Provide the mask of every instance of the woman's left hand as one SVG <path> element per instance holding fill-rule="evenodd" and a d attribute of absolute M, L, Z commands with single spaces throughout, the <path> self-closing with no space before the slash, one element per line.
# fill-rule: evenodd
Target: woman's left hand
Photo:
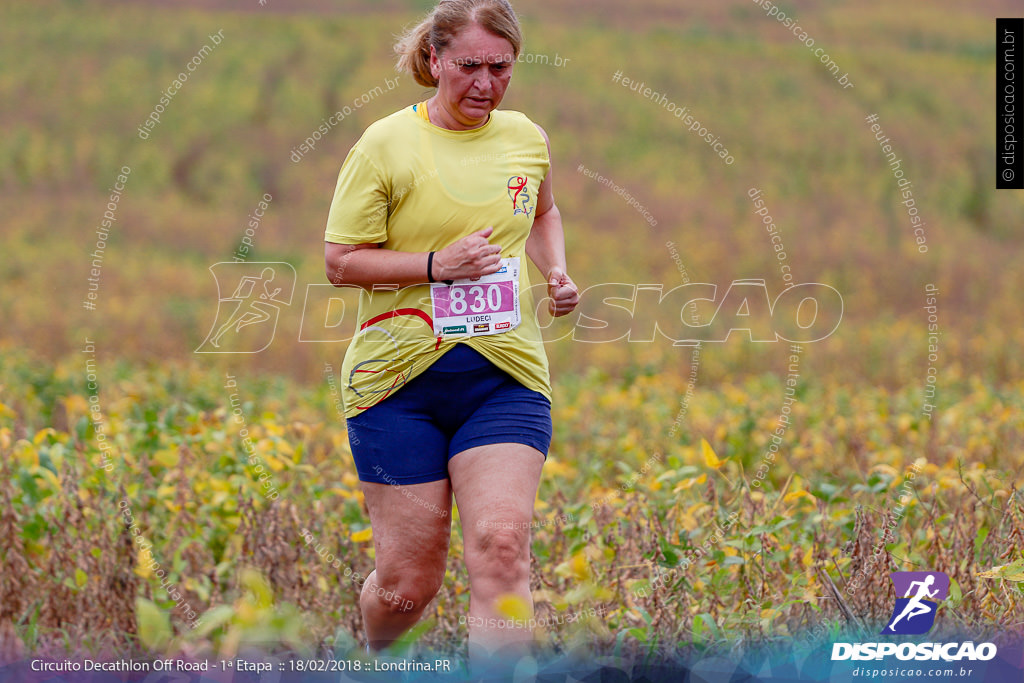
<path fill-rule="evenodd" d="M 547 277 L 548 282 L 549 312 L 553 317 L 563 316 L 573 311 L 579 302 L 579 294 L 576 285 L 560 267 L 556 266 L 552 268 Z"/>

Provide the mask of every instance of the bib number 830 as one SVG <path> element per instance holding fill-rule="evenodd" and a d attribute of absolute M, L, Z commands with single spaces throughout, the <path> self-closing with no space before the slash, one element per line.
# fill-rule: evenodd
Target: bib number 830
<path fill-rule="evenodd" d="M 483 286 L 477 285 L 468 288 L 456 287 L 451 292 L 451 312 L 460 315 L 468 311 L 474 313 L 482 313 L 486 311 L 495 312 L 502 309 L 502 292 L 498 285 L 491 284 L 486 286 L 486 292 Z"/>

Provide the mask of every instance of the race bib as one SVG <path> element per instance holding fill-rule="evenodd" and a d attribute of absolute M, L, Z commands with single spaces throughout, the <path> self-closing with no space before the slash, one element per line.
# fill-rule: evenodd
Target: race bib
<path fill-rule="evenodd" d="M 495 273 L 481 277 L 455 280 L 451 285 L 444 283 L 432 283 L 430 288 L 434 334 L 439 337 L 470 337 L 504 333 L 516 328 L 521 320 L 519 297 L 519 278 L 520 258 L 501 259 L 501 268 Z"/>

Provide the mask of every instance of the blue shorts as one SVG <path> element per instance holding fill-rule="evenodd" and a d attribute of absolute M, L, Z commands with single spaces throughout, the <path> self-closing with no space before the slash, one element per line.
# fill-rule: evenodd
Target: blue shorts
<path fill-rule="evenodd" d="M 448 462 L 454 455 L 472 447 L 503 443 L 516 443 L 531 446 L 546 456 L 552 436 L 551 403 L 542 394 L 528 389 L 467 345 L 459 343 L 395 394 L 347 421 L 349 440 L 360 480 L 373 483 L 408 485 L 448 479 Z"/>

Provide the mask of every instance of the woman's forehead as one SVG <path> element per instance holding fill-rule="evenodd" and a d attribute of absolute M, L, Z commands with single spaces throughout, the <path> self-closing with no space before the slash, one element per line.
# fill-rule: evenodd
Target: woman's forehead
<path fill-rule="evenodd" d="M 507 62 L 515 61 L 511 43 L 506 39 L 487 31 L 477 24 L 472 24 L 453 37 L 446 52 L 446 56 L 454 60 L 479 61 L 490 63 Z"/>

